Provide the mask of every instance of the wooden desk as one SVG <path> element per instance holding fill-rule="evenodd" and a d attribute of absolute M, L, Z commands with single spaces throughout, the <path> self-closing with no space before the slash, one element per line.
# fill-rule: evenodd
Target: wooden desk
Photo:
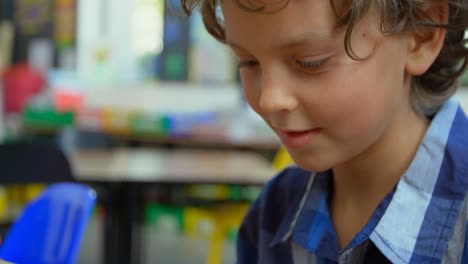
<path fill-rule="evenodd" d="M 253 184 L 261 185 L 270 179 L 274 173 L 271 164 L 261 156 L 255 153 L 236 151 L 212 150 L 181 150 L 177 149 L 171 150 L 131 149 L 119 149 L 111 151 L 83 151 L 72 153 L 68 155 L 75 176 L 79 181 L 112 182 L 164 183 L 182 183 Z"/>
<path fill-rule="evenodd" d="M 178 150 L 171 150 L 167 151 L 144 149 L 136 150 L 119 149 L 108 151 L 83 151 L 72 153 L 68 155 L 75 177 L 80 181 L 96 183 L 103 183 L 110 187 L 110 198 L 105 204 L 107 214 L 105 228 L 105 263 L 140 264 L 141 248 L 138 227 L 142 213 L 142 198 L 143 190 L 149 183 L 162 184 L 170 183 L 183 184 L 203 183 L 224 184 L 262 185 L 274 176 L 274 172 L 270 163 L 261 156 L 255 153 L 234 151 Z"/>

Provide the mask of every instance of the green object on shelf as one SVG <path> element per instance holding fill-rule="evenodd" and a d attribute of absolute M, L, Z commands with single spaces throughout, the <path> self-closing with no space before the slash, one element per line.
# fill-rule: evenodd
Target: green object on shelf
<path fill-rule="evenodd" d="M 26 108 L 22 113 L 22 120 L 26 127 L 34 127 L 48 129 L 57 129 L 74 125 L 75 116 L 73 112 L 58 112 L 53 109 L 53 107 L 49 107 L 40 109 L 32 108 Z"/>
<path fill-rule="evenodd" d="M 165 116 L 154 116 L 142 114 L 136 114 L 131 117 L 130 124 L 131 133 L 138 135 L 148 135 L 163 136 L 167 136 L 169 132 L 169 119 Z"/>
<path fill-rule="evenodd" d="M 184 68 L 186 67 L 185 62 L 184 55 L 176 52 L 170 52 L 167 56 L 167 60 L 165 65 L 166 71 L 167 72 L 169 77 L 173 79 L 180 79 L 184 73 Z"/>
<path fill-rule="evenodd" d="M 144 213 L 145 224 L 154 224 L 161 220 L 162 217 L 169 217 L 176 221 L 178 231 L 183 231 L 183 209 L 182 207 L 166 205 L 158 204 L 152 204 L 154 203 L 146 205 Z"/>
<path fill-rule="evenodd" d="M 241 189 L 241 197 L 246 200 L 254 202 L 260 195 L 262 190 L 262 187 L 256 186 L 248 186 L 250 187 L 245 187 Z"/>
<path fill-rule="evenodd" d="M 238 230 L 233 228 L 229 228 L 226 235 L 226 239 L 230 241 L 235 241 L 237 240 Z"/>
<path fill-rule="evenodd" d="M 234 201 L 238 201 L 242 199 L 242 188 L 239 186 L 230 186 L 230 200 Z"/>

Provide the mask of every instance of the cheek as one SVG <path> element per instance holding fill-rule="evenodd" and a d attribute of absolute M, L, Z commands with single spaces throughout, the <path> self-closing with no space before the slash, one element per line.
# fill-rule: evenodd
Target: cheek
<path fill-rule="evenodd" d="M 340 136 L 350 138 L 356 139 L 370 140 L 382 132 L 385 126 L 386 114 L 380 105 L 377 104 L 371 96 L 366 94 L 358 100 L 349 104 L 343 113 L 348 113 L 346 117 L 342 119 L 338 126 L 338 132 L 340 132 Z"/>
<path fill-rule="evenodd" d="M 341 68 L 329 81 L 326 87 L 327 91 L 322 93 L 320 99 L 320 114 L 323 118 L 324 125 L 333 128 L 331 131 L 332 136 L 341 138 L 346 137 L 358 138 L 363 136 L 368 135 L 374 131 L 382 129 L 382 120 L 385 120 L 387 105 L 388 95 L 381 83 L 379 82 L 378 71 L 370 65 L 366 67 L 358 67 L 359 62 Z"/>
<path fill-rule="evenodd" d="M 389 122 L 392 122 L 393 116 L 404 103 L 409 100 L 409 94 L 406 94 L 403 82 L 404 75 L 400 70 L 401 67 L 389 67 L 378 62 L 386 61 L 391 65 L 398 65 L 398 62 L 393 63 L 390 58 L 375 58 L 375 60 L 371 60 L 361 68 L 361 70 L 347 76 L 352 76 L 350 80 L 345 82 L 348 84 L 346 92 L 343 92 L 344 97 L 341 98 L 341 104 L 345 105 L 348 109 L 344 109 L 349 115 L 347 119 L 342 122 L 347 125 L 349 129 L 357 134 L 365 134 L 369 130 L 368 137 L 375 133 L 379 133 L 387 126 Z M 346 105 L 346 98 L 350 102 Z"/>
<path fill-rule="evenodd" d="M 240 74 L 242 82 L 242 86 L 246 100 L 253 110 L 259 114 L 261 116 L 263 116 L 260 110 L 259 103 L 261 93 L 261 89 L 256 82 L 252 75 L 244 72 L 241 69 Z"/>

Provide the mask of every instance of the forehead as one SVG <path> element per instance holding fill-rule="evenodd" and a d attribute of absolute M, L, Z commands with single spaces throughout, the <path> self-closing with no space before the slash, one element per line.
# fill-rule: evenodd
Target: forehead
<path fill-rule="evenodd" d="M 288 0 L 286 5 L 276 12 L 250 12 L 239 6 L 245 2 L 253 2 L 248 0 L 226 0 L 221 2 L 221 8 L 225 22 L 226 34 L 227 39 L 237 43 L 250 40 L 264 41 L 270 43 L 274 43 L 280 41 L 284 38 L 290 38 L 290 36 L 298 36 L 306 34 L 315 35 L 319 38 L 331 38 L 335 31 L 337 19 L 330 0 Z M 262 0 L 268 7 L 268 2 L 281 3 L 285 0 Z M 265 10 L 269 10 L 267 6 Z"/>

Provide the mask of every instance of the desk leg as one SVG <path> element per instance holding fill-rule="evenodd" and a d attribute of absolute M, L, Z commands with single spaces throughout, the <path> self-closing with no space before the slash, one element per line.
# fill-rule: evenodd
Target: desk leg
<path fill-rule="evenodd" d="M 117 242 L 119 238 L 117 233 L 119 217 L 118 201 L 117 199 L 121 188 L 119 184 L 109 184 L 107 189 L 108 191 L 104 205 L 105 209 L 104 230 L 103 249 L 104 247 L 104 259 L 103 263 L 108 264 L 112 264 L 117 263 L 118 255 L 116 254 Z"/>
<path fill-rule="evenodd" d="M 114 250 L 116 244 L 115 241 L 116 237 L 114 234 L 113 229 L 114 231 L 112 220 L 113 220 L 111 214 L 110 216 L 110 211 L 107 206 L 106 211 L 104 226 L 104 237 L 103 241 L 104 255 L 103 257 L 104 259 L 103 263 L 108 264 L 116 263 L 115 255 L 113 252 L 113 248 Z"/>
<path fill-rule="evenodd" d="M 142 223 L 141 219 L 142 211 L 142 200 L 141 190 L 138 189 L 139 185 L 135 183 L 126 183 L 122 185 L 123 189 L 123 195 L 121 196 L 124 200 L 121 207 L 122 211 L 121 217 L 122 223 L 119 232 L 121 236 L 119 240 L 119 252 L 123 253 L 123 258 L 119 263 L 125 264 L 129 263 L 134 264 L 141 264 L 141 232 L 140 228 Z"/>
<path fill-rule="evenodd" d="M 140 248 L 141 242 L 140 230 L 141 220 L 140 222 L 142 204 L 141 193 L 138 189 L 138 185 L 133 183 L 121 183 L 111 186 L 110 200 L 107 205 L 107 212 L 105 230 L 105 259 L 104 263 L 109 264 L 141 264 L 141 252 Z"/>

